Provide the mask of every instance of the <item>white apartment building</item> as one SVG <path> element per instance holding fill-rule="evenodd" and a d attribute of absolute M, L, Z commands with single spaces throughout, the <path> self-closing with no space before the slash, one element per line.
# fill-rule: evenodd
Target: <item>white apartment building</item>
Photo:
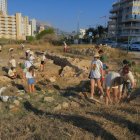
<path fill-rule="evenodd" d="M 79 38 L 82 39 L 83 39 L 83 38 L 86 33 L 86 29 L 80 29 L 79 34 Z"/>
<path fill-rule="evenodd" d="M 31 29 L 31 36 L 35 36 L 36 32 L 37 32 L 37 27 L 36 20 L 35 19 L 31 19 L 30 21 Z"/>
<path fill-rule="evenodd" d="M 26 35 L 27 37 L 30 33 L 29 32 L 28 26 L 29 27 L 28 17 L 22 17 L 21 13 L 16 13 L 16 14 L 12 16 L 6 15 L 0 15 L 0 38 L 12 39 L 17 40 L 26 40 Z"/>
<path fill-rule="evenodd" d="M 111 13 L 110 18 L 108 29 L 108 33 L 109 37 L 115 37 L 119 39 L 123 39 L 127 40 L 129 38 L 133 41 L 140 41 L 140 0 L 116 0 L 116 1 L 112 6 L 112 8 L 110 12 Z"/>
<path fill-rule="evenodd" d="M 7 15 L 7 0 L 0 0 L 0 14 Z"/>

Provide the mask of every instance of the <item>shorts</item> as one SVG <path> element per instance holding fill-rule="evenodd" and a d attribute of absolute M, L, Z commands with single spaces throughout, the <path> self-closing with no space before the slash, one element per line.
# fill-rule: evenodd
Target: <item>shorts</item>
<path fill-rule="evenodd" d="M 96 80 L 94 81 L 99 80 L 102 78 L 94 78 L 90 77 L 90 80 Z"/>
<path fill-rule="evenodd" d="M 112 89 L 110 88 L 114 89 L 117 89 L 118 88 L 120 93 L 121 92 L 122 92 L 123 87 L 123 83 L 122 85 L 114 86 L 110 87 L 112 86 L 106 86 L 107 89 Z"/>
<path fill-rule="evenodd" d="M 28 81 L 28 85 L 31 85 L 35 83 L 35 82 L 34 78 L 29 78 Z"/>
<path fill-rule="evenodd" d="M 41 64 L 44 65 L 46 63 L 43 61 L 41 61 Z"/>

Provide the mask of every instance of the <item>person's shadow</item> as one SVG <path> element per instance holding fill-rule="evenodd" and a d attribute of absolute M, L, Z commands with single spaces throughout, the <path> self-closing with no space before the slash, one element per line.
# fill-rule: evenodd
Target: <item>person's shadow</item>
<path fill-rule="evenodd" d="M 33 105 L 29 103 L 31 102 L 26 101 L 25 103 L 24 101 L 24 106 L 27 111 L 32 112 L 36 115 L 40 116 L 44 116 L 52 118 L 61 120 L 61 121 L 70 123 L 75 126 L 91 133 L 93 133 L 93 135 L 97 137 L 99 136 L 105 140 L 117 140 L 117 138 L 112 134 L 103 128 L 97 121 L 87 118 L 83 116 L 77 115 L 69 115 L 57 114 L 46 112 L 43 111 L 36 108 L 32 106 Z"/>

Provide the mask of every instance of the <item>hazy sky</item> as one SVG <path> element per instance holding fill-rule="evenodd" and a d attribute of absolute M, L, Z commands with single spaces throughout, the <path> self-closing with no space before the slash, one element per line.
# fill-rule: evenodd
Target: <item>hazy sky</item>
<path fill-rule="evenodd" d="M 108 20 L 104 18 L 100 18 L 100 17 L 107 16 L 108 19 L 109 13 L 109 11 L 113 5 L 111 4 L 117 0 L 8 0 L 8 12 L 11 16 L 17 12 L 21 12 L 25 17 L 25 15 L 30 17 L 28 18 L 35 18 L 41 21 L 43 21 L 47 22 L 57 28 L 59 28 L 66 31 L 72 31 L 77 29 L 78 20 L 80 28 L 86 28 L 90 26 L 95 26 L 99 24 L 105 25 L 105 21 L 107 21 Z"/>

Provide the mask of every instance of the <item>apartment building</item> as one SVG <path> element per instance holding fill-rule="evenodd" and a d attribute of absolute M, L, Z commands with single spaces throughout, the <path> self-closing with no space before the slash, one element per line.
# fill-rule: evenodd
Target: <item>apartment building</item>
<path fill-rule="evenodd" d="M 118 0 L 117 2 L 112 5 L 112 9 L 110 11 L 110 19 L 108 23 L 108 36 L 110 37 L 114 37 L 118 39 L 125 39 L 125 40 L 129 39 L 133 41 L 140 41 L 140 0 Z"/>
<path fill-rule="evenodd" d="M 16 13 L 16 14 L 12 16 L 6 15 L 2 15 L 1 13 L 0 18 L 0 38 L 12 39 L 17 40 L 26 40 L 26 35 L 27 37 L 29 33 L 28 24 L 29 26 L 28 21 L 28 17 L 22 17 L 21 13 Z"/>
<path fill-rule="evenodd" d="M 0 0 L 0 14 L 7 15 L 7 0 Z"/>
<path fill-rule="evenodd" d="M 35 36 L 37 29 L 36 20 L 35 19 L 31 19 L 30 21 L 31 29 L 31 36 Z"/>

